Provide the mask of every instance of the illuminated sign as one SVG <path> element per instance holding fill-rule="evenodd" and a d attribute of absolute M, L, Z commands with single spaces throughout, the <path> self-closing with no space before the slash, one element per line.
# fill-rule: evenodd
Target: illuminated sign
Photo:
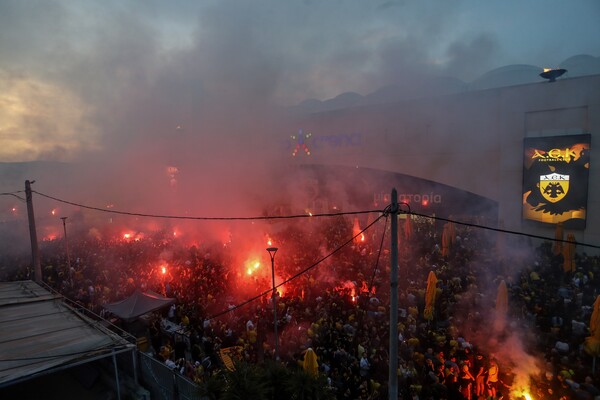
<path fill-rule="evenodd" d="M 287 151 L 291 151 L 292 156 L 297 156 L 299 152 L 309 156 L 313 150 L 336 149 L 352 147 L 358 147 L 363 145 L 363 135 L 357 132 L 351 133 L 345 133 L 326 135 L 309 133 L 305 133 L 302 129 L 298 129 L 298 133 L 290 136 L 291 140 L 287 140 L 283 146 Z"/>
<path fill-rule="evenodd" d="M 586 220 L 591 134 L 560 136 L 524 139 L 524 161 L 522 214 L 524 219 L 552 224 L 563 222 L 566 226 L 576 229 L 584 229 Z"/>
<path fill-rule="evenodd" d="M 296 141 L 296 144 L 293 150 L 292 155 L 292 156 L 296 156 L 299 150 L 303 150 L 306 155 L 310 155 L 310 151 L 306 143 L 306 139 L 307 141 L 312 135 L 312 133 L 303 133 L 302 129 L 299 129 L 299 131 L 297 135 L 293 135 L 291 136 L 292 140 Z"/>
<path fill-rule="evenodd" d="M 362 135 L 359 133 L 342 133 L 335 135 L 321 135 L 316 137 L 313 141 L 313 147 L 316 149 L 328 147 L 334 148 L 347 147 L 354 147 L 362 145 Z"/>
<path fill-rule="evenodd" d="M 399 203 L 414 204 L 419 204 L 423 206 L 429 205 L 433 203 L 442 204 L 442 195 L 438 193 L 431 192 L 429 193 L 398 193 L 397 198 Z M 389 193 L 380 193 L 374 193 L 374 200 L 373 204 L 388 204 L 392 201 Z"/>

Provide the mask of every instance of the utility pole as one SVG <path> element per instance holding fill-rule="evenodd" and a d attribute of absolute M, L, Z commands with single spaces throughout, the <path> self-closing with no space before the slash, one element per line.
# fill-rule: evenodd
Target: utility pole
<path fill-rule="evenodd" d="M 279 361 L 278 341 L 277 312 L 277 304 L 276 300 L 277 294 L 275 283 L 274 262 L 274 258 L 278 248 L 274 247 L 270 247 L 266 249 L 269 254 L 271 259 L 272 279 L 272 300 L 273 304 L 274 324 L 275 346 L 275 361 Z"/>
<path fill-rule="evenodd" d="M 68 242 L 66 225 L 66 221 L 67 217 L 61 217 L 62 222 L 63 220 L 64 235 L 65 245 L 67 260 L 67 264 L 69 272 L 69 275 L 71 272 L 71 266 L 69 250 Z"/>
<path fill-rule="evenodd" d="M 397 193 L 396 188 L 392 189 L 391 198 L 392 201 L 390 210 L 391 218 L 391 258 L 390 287 L 391 291 L 390 296 L 390 321 L 389 344 L 389 395 L 388 400 L 398 400 L 398 377 L 397 373 L 398 367 L 398 277 L 398 211 L 399 207 L 397 199 Z"/>
<path fill-rule="evenodd" d="M 34 280 L 39 283 L 43 282 L 42 281 L 42 276 L 40 258 L 37 237 L 35 222 L 33 205 L 32 201 L 32 197 L 31 184 L 36 181 L 32 181 L 26 180 L 25 183 L 26 200 L 27 206 L 29 225 L 30 237 L 32 253 L 32 261 L 34 269 Z"/>

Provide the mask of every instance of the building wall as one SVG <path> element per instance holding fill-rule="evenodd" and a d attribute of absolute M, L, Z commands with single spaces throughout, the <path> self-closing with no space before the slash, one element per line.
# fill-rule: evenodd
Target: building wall
<path fill-rule="evenodd" d="M 533 226 L 522 220 L 523 138 L 588 133 L 592 135 L 587 224 L 585 230 L 573 232 L 579 242 L 600 245 L 600 215 L 598 210 L 600 201 L 600 154 L 598 141 L 600 126 L 600 75 L 581 77 L 462 93 L 431 98 L 415 99 L 396 103 L 353 108 L 309 115 L 292 123 L 294 129 L 312 133 L 305 143 L 311 150 L 311 156 L 297 154 L 295 163 L 331 164 L 375 168 L 409 175 L 438 182 L 487 197 L 499 203 L 499 219 L 506 229 L 552 237 L 554 227 L 549 225 Z M 581 249 L 591 254 L 596 252 L 591 248 Z"/>

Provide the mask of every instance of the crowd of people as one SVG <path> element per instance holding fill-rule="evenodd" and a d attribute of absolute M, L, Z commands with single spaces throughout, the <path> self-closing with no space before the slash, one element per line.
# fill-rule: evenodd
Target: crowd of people
<path fill-rule="evenodd" d="M 174 306 L 151 315 L 146 332 L 153 356 L 199 384 L 225 365 L 220 349 L 231 349 L 246 362 L 259 363 L 275 358 L 291 367 L 300 365 L 308 348 L 317 355 L 319 373 L 326 376 L 329 387 L 338 399 L 387 399 L 389 354 L 390 236 L 386 217 L 361 234 L 354 234 L 358 219 L 346 215 L 300 222 L 278 222 L 267 226 L 269 240 L 280 249 L 277 255 L 277 293 L 273 299 L 271 267 L 265 253 L 262 273 L 249 271 L 239 254 L 244 237 L 231 237 L 226 241 L 207 241 L 192 245 L 163 231 L 137 239 L 85 235 L 70 239 L 68 256 L 61 239 L 42 243 L 43 280 L 62 294 L 94 312 L 105 315 L 103 305 L 124 299 L 137 289 L 150 290 L 176 299 Z M 587 255 L 584 248 L 578 250 L 575 271 L 564 271 L 562 254 L 554 251 L 551 240 L 533 244 L 529 240 L 466 225 L 413 217 L 400 219 L 399 260 L 398 386 L 401 399 L 519 399 L 529 395 L 536 399 L 594 399 L 600 396 L 599 376 L 593 357 L 582 350 L 595 300 L 600 293 L 600 257 Z M 3 280 L 31 279 L 27 258 L 4 260 Z M 427 278 L 432 271 L 437 279 L 433 304 L 426 304 Z M 506 286 L 509 306 L 504 315 L 497 308 L 499 286 Z M 165 320 L 180 327 L 186 338 L 164 332 Z M 274 302 L 276 306 L 278 341 L 274 341 Z M 448 241 L 442 239 L 443 224 L 452 233 Z M 433 313 L 425 316 L 425 305 L 432 307 Z M 364 226 L 374 222 L 374 216 L 360 225 Z"/>

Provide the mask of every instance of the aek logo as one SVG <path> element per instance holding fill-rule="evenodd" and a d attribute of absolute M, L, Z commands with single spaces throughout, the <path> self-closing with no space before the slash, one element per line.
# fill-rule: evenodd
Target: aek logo
<path fill-rule="evenodd" d="M 552 203 L 558 202 L 565 197 L 569 190 L 569 175 L 564 175 L 556 173 L 545 175 L 540 176 L 539 188 L 542 196 L 548 201 Z"/>
<path fill-rule="evenodd" d="M 534 153 L 531 158 L 534 159 L 540 159 L 540 161 L 561 160 L 566 162 L 570 162 L 572 158 L 576 160 L 578 156 L 577 152 L 574 149 L 566 148 L 564 150 L 560 149 L 552 149 L 547 152 L 542 150 L 534 149 Z"/>

